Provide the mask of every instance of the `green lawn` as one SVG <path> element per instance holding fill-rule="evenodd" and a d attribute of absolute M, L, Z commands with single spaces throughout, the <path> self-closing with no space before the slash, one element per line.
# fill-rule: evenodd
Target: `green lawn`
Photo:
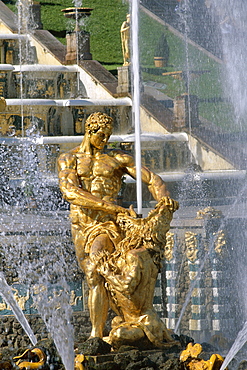
<path fill-rule="evenodd" d="M 221 64 L 210 58 L 205 53 L 190 45 L 186 46 L 183 40 L 173 34 L 145 14 L 141 14 L 140 21 L 140 38 L 139 42 L 140 48 L 140 58 L 142 67 L 144 67 L 155 70 L 153 60 L 155 52 L 155 48 L 161 34 L 165 33 L 169 45 L 170 53 L 168 64 L 166 68 L 166 72 L 183 71 L 200 72 L 189 74 L 189 83 L 187 88 L 184 80 L 178 79 L 173 76 L 163 76 L 145 72 L 141 75 L 144 81 L 155 81 L 166 85 L 165 89 L 160 91 L 172 98 L 188 91 L 189 90 L 190 94 L 197 95 L 200 100 L 204 100 L 199 103 L 199 114 L 206 119 L 227 129 L 233 130 L 233 118 L 232 109 L 229 103 L 221 102 L 224 97 L 224 92 L 222 88 L 223 73 Z"/>
<path fill-rule="evenodd" d="M 90 40 L 91 46 L 91 50 L 94 59 L 104 63 L 111 68 L 112 64 L 119 66 L 123 63 L 121 47 L 120 30 L 122 22 L 126 19 L 126 15 L 128 12 L 128 5 L 122 0 L 83 0 L 83 7 L 89 7 L 94 9 L 92 12 L 90 17 L 83 22 L 85 22 L 84 29 L 90 32 L 91 36 Z M 65 18 L 61 10 L 65 8 L 74 6 L 72 0 L 46 0 L 42 1 L 38 1 L 41 5 L 41 16 L 44 29 L 46 29 L 57 34 L 59 32 L 65 34 L 65 30 L 72 30 L 75 26 L 74 21 Z M 59 36 L 58 38 L 64 45 L 66 41 L 64 37 Z M 15 12 L 16 8 L 15 5 L 6 4 Z"/>
<path fill-rule="evenodd" d="M 189 83 L 189 92 L 196 95 L 203 101 L 199 105 L 199 114 L 208 120 L 213 122 L 226 128 L 231 128 L 232 118 L 231 109 L 229 104 L 220 102 L 213 102 L 214 97 L 217 100 L 224 97 L 221 81 L 222 69 L 221 65 L 216 62 L 194 47 L 190 45 L 186 48 L 185 43 L 179 38 L 152 19 L 145 14 L 141 12 L 140 17 L 140 34 L 139 38 L 140 52 L 140 58 L 141 66 L 146 69 L 142 74 L 143 81 L 155 81 L 166 85 L 165 89 L 161 91 L 172 98 L 186 92 L 185 80 L 176 79 L 172 76 L 166 76 L 158 75 L 155 70 L 153 58 L 155 48 L 161 34 L 165 32 L 170 50 L 170 55 L 168 65 L 166 69 L 167 72 L 186 70 L 204 72 L 196 76 L 192 73 Z M 83 6 L 93 8 L 91 16 L 85 21 L 83 28 L 91 33 L 91 52 L 94 59 L 99 61 L 109 70 L 115 72 L 117 67 L 123 64 L 121 45 L 120 28 L 122 23 L 126 18 L 128 11 L 128 6 L 126 1 L 122 0 L 83 0 Z M 72 0 L 45 0 L 40 2 L 43 27 L 57 36 L 60 41 L 65 44 L 65 31 L 74 29 L 74 22 L 65 18 L 61 10 L 65 8 L 74 6 Z M 15 5 L 8 5 L 12 10 L 15 9 Z"/>

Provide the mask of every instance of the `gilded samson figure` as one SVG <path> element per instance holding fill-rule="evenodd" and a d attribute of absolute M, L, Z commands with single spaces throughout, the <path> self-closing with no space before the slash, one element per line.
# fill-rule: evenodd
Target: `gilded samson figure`
<path fill-rule="evenodd" d="M 127 174 L 134 178 L 137 176 L 133 157 L 118 150 L 112 150 L 105 154 L 104 149 L 112 132 L 113 120 L 108 115 L 98 112 L 90 115 L 86 121 L 85 128 L 85 135 L 81 145 L 67 153 L 59 155 L 58 164 L 60 188 L 65 199 L 70 202 L 70 214 L 72 225 L 72 236 L 79 265 L 85 274 L 89 288 L 89 298 L 88 302 L 92 326 L 91 337 L 103 337 L 103 331 L 107 317 L 109 303 L 113 303 L 109 298 L 109 290 L 106 283 L 113 274 L 113 269 L 108 267 L 108 277 L 106 271 L 106 267 L 101 260 L 108 256 L 110 261 L 110 256 L 119 251 L 121 243 L 126 237 L 126 231 L 119 220 L 125 216 L 135 223 L 136 215 L 132 207 L 126 209 L 116 203 L 117 197 L 120 190 L 122 177 Z M 147 184 L 148 188 L 154 199 L 158 202 L 163 199 L 163 205 L 167 204 L 170 214 L 178 208 L 177 203 L 170 199 L 166 186 L 160 177 L 145 167 L 142 167 L 142 181 Z M 145 245 L 141 255 L 147 255 Z M 138 262 L 140 258 L 137 254 L 135 258 L 129 257 L 128 260 L 137 258 Z M 168 232 L 166 226 L 163 231 Z M 152 298 L 149 297 L 149 305 Z M 169 336 L 169 341 L 173 339 Z"/>

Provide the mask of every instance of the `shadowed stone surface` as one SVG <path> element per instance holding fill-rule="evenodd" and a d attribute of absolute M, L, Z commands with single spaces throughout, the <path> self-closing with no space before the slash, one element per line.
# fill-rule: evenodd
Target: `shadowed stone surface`
<path fill-rule="evenodd" d="M 111 350 L 111 346 L 100 338 L 93 338 L 86 340 L 86 341 L 78 346 L 78 353 L 82 353 L 86 355 L 97 356 L 95 355 L 105 354 L 109 353 Z"/>

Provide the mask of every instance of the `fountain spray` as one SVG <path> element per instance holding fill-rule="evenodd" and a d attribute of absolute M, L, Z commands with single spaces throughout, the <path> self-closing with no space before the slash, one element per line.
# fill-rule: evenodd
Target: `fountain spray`
<path fill-rule="evenodd" d="M 133 79 L 133 86 L 132 90 L 133 96 L 133 115 L 135 131 L 135 149 L 136 171 L 136 177 L 137 199 L 137 211 L 138 215 L 142 215 L 142 190 L 141 167 L 141 145 L 140 132 L 141 134 L 140 125 L 140 83 L 139 70 L 140 66 L 139 59 L 139 45 L 138 41 L 139 27 L 138 16 L 139 18 L 139 0 L 133 0 L 131 8 L 131 29 L 132 51 L 131 60 Z"/>
<path fill-rule="evenodd" d="M 11 288 L 7 283 L 1 271 L 0 273 L 0 294 L 6 302 L 10 307 L 16 318 L 19 322 L 28 336 L 30 340 L 33 345 L 36 345 L 37 341 L 37 340 L 31 328 L 22 311 L 14 297 Z"/>

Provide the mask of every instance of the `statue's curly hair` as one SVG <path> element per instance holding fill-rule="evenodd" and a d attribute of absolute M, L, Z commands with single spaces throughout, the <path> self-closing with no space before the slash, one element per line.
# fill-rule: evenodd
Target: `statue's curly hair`
<path fill-rule="evenodd" d="M 97 132 L 100 128 L 106 128 L 110 130 L 112 133 L 113 124 L 113 120 L 111 117 L 104 113 L 98 112 L 94 113 L 92 113 L 87 119 L 85 124 L 85 128 L 86 132 L 90 135 Z"/>

